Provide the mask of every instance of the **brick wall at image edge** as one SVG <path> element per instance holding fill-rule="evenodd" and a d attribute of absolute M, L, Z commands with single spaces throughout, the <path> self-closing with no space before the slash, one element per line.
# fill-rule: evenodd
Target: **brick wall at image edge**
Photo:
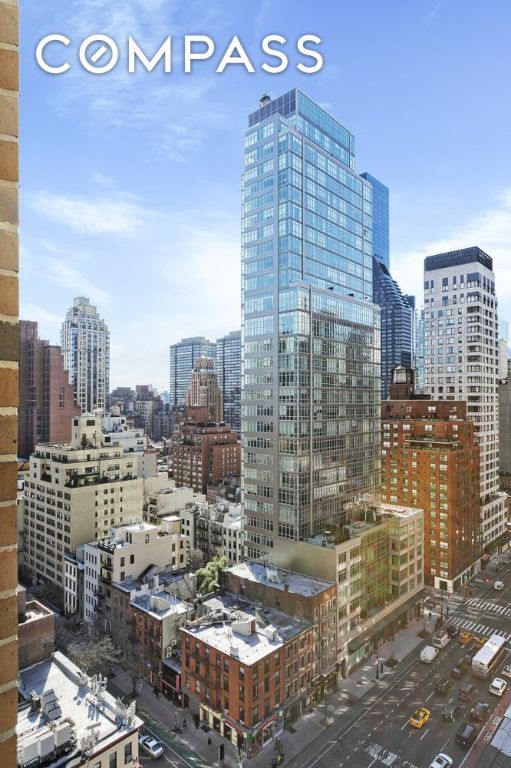
<path fill-rule="evenodd" d="M 18 123 L 19 71 L 18 48 L 18 0 L 0 0 L 0 437 L 0 555 L 2 566 L 0 581 L 0 722 L 0 765 L 4 768 L 16 767 L 16 736 L 18 651 L 17 646 L 17 610 L 16 505 L 18 370 Z"/>

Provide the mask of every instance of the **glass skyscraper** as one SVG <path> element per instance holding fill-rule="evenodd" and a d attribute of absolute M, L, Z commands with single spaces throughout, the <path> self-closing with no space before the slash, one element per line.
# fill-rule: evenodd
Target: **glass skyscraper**
<path fill-rule="evenodd" d="M 415 339 L 415 297 L 403 295 L 399 286 L 390 273 L 389 228 L 389 189 L 372 175 L 366 172 L 360 175 L 371 185 L 373 194 L 373 288 L 372 299 L 381 309 L 381 394 L 383 400 L 388 397 L 392 376 L 392 371 L 400 365 L 410 369 L 415 361 L 414 345 Z"/>
<path fill-rule="evenodd" d="M 241 331 L 233 331 L 216 340 L 216 369 L 219 386 L 223 394 L 224 412 L 224 420 L 239 436 L 241 428 Z"/>
<path fill-rule="evenodd" d="M 366 171 L 360 175 L 370 183 L 373 191 L 373 232 L 372 236 L 374 257 L 389 270 L 390 250 L 389 223 L 389 188 Z"/>
<path fill-rule="evenodd" d="M 277 99 L 262 97 L 259 108 L 250 114 L 245 141 L 245 169 L 242 182 L 242 468 L 247 557 L 268 557 L 280 539 L 303 541 L 346 521 L 345 504 L 361 494 L 375 490 L 379 483 L 380 425 L 380 354 L 379 309 L 372 304 L 372 185 L 355 173 L 354 138 L 339 122 L 295 88 Z"/>
<path fill-rule="evenodd" d="M 414 312 L 407 298 L 402 293 L 397 283 L 392 277 L 384 264 L 374 258 L 373 273 L 373 300 L 381 309 L 381 394 L 383 400 L 388 397 L 393 371 L 397 366 L 412 367 L 412 334 L 414 319 Z"/>
<path fill-rule="evenodd" d="M 169 388 L 170 396 L 169 402 L 171 409 L 175 411 L 184 407 L 193 369 L 197 359 L 202 356 L 216 359 L 216 344 L 203 337 L 190 337 L 170 346 L 170 384 Z"/>

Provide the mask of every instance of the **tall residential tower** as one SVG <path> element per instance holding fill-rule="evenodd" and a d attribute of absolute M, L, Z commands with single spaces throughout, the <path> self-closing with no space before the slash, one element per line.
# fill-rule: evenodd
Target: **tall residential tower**
<path fill-rule="evenodd" d="M 239 436 L 241 428 L 241 331 L 233 331 L 216 340 L 216 369 L 219 386 L 223 394 L 224 408 L 224 420 Z"/>
<path fill-rule="evenodd" d="M 106 410 L 108 404 L 109 386 L 110 338 L 108 327 L 88 298 L 78 297 L 73 300 L 73 307 L 68 310 L 61 331 L 61 343 L 64 366 L 69 374 L 69 380 L 74 389 L 75 402 L 81 409 L 82 413 L 92 413 L 97 409 Z"/>
<path fill-rule="evenodd" d="M 372 186 L 373 204 L 373 231 L 372 240 L 374 261 L 373 266 L 373 287 L 372 300 L 381 308 L 381 399 L 387 399 L 392 379 L 392 372 L 398 367 L 410 368 L 414 364 L 415 318 L 415 300 L 413 296 L 404 296 L 398 284 L 393 278 L 390 272 L 389 200 L 389 189 L 381 182 L 369 173 L 360 174 Z"/>
<path fill-rule="evenodd" d="M 74 403 L 74 391 L 64 367 L 60 347 L 38 338 L 38 322 L 21 320 L 20 325 L 20 396 L 18 434 L 18 457 L 28 458 L 33 452 L 37 442 L 60 443 L 69 442 L 71 438 L 71 421 L 73 416 L 79 414 L 79 409 Z"/>
<path fill-rule="evenodd" d="M 249 115 L 249 128 L 245 137 L 245 170 L 243 175 L 242 254 L 242 341 L 243 363 L 242 430 L 244 505 L 248 558 L 270 557 L 280 544 L 305 541 L 346 521 L 345 504 L 379 485 L 380 354 L 379 311 L 372 303 L 372 186 L 354 172 L 354 137 L 339 122 L 295 88 L 277 99 L 263 97 L 258 108 Z"/>
<path fill-rule="evenodd" d="M 499 361 L 497 305 L 492 259 L 477 246 L 426 257 L 424 269 L 424 304 L 425 390 L 435 400 L 466 400 L 468 417 L 473 420 L 480 447 L 480 501 L 482 536 L 483 545 L 495 540 L 504 533 L 506 525 L 505 503 L 506 495 L 499 492 L 498 397 L 497 393 Z"/>
<path fill-rule="evenodd" d="M 216 345 L 203 337 L 190 337 L 170 346 L 170 407 L 174 411 L 184 408 L 188 389 L 196 360 L 201 356 L 216 358 Z"/>

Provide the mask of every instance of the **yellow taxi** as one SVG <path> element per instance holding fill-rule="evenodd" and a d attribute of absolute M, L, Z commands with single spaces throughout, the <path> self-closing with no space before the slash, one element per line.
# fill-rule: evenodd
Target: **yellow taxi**
<path fill-rule="evenodd" d="M 409 725 L 415 728 L 419 729 L 423 727 L 428 721 L 431 715 L 430 711 L 424 707 L 419 707 L 412 715 L 409 720 Z"/>
<path fill-rule="evenodd" d="M 475 644 L 477 648 L 481 648 L 485 643 L 487 640 L 488 639 L 484 636 L 479 636 L 481 637 L 475 637 Z"/>
<path fill-rule="evenodd" d="M 469 644 L 473 639 L 473 635 L 469 632 L 465 631 L 462 631 L 459 636 L 459 640 L 460 644 L 465 645 Z"/>

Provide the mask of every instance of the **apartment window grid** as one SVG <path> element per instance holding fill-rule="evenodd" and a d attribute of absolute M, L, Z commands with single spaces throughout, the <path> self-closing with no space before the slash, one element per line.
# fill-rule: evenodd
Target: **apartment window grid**
<path fill-rule="evenodd" d="M 324 150 L 345 133 L 332 129 L 330 115 L 320 120 L 321 109 L 314 109 L 314 123 L 308 123 L 309 103 L 296 92 L 297 115 L 288 111 L 289 121 L 279 117 L 280 108 L 265 111 L 272 116 L 251 129 L 246 137 L 247 161 L 243 181 L 243 400 L 244 497 L 246 509 L 274 520 L 278 509 L 278 529 L 266 539 L 271 542 L 277 533 L 283 538 L 304 539 L 320 531 L 328 523 L 342 521 L 342 500 L 375 487 L 380 467 L 375 422 L 379 417 L 379 319 L 377 310 L 367 302 L 372 293 L 371 187 L 349 169 Z M 278 221 L 278 231 L 261 226 L 261 222 Z M 255 532 L 248 539 L 260 544 L 264 537 Z M 257 420 L 247 418 L 252 413 L 261 414 Z"/>
<path fill-rule="evenodd" d="M 505 531 L 504 502 L 498 499 L 498 404 L 497 393 L 498 371 L 498 306 L 491 258 L 476 248 L 433 257 L 426 260 L 424 282 L 425 317 L 424 334 L 425 389 L 438 399 L 464 399 L 468 402 L 467 411 L 474 423 L 479 437 L 481 451 L 480 472 L 480 486 L 483 536 L 487 542 Z"/>

